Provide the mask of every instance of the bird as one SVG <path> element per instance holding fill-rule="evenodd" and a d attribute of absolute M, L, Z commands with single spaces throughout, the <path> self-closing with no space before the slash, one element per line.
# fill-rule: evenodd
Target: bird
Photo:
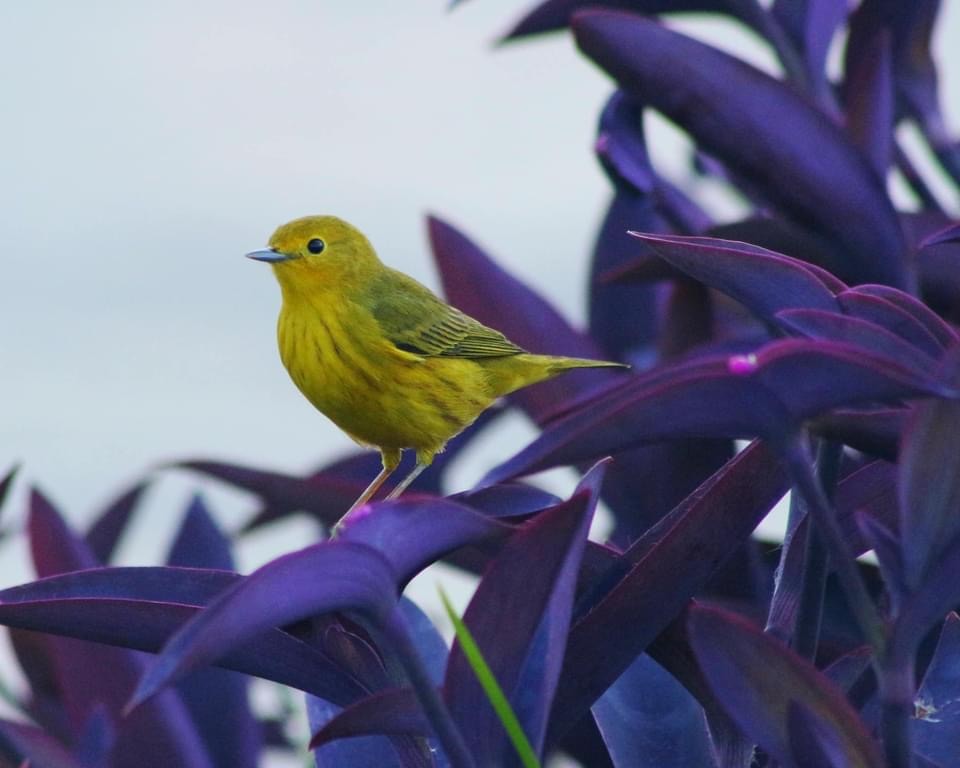
<path fill-rule="evenodd" d="M 337 529 L 353 511 L 369 502 L 398 466 L 404 450 L 415 450 L 416 466 L 385 498 L 396 499 L 424 471 L 449 440 L 464 429 L 501 396 L 576 368 L 629 368 L 622 363 L 529 353 L 506 337 L 443 301 L 423 284 L 382 262 L 362 231 L 334 215 L 308 215 L 279 226 L 268 240 L 268 247 L 245 254 L 248 258 L 270 264 L 280 286 L 282 301 L 277 327 L 279 355 L 292 381 L 311 404 L 360 445 L 379 449 L 383 467 L 342 517 Z"/>

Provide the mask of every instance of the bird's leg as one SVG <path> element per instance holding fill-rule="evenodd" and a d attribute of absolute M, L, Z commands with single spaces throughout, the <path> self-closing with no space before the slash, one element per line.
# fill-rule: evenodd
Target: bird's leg
<path fill-rule="evenodd" d="M 381 451 L 382 469 L 333 527 L 331 536 L 335 536 L 337 532 L 347 519 L 354 511 L 368 502 L 376 493 L 382 485 L 398 467 L 401 457 L 401 450 Z"/>
<path fill-rule="evenodd" d="M 433 458 L 433 453 L 422 453 L 417 451 L 417 463 L 413 469 L 385 498 L 385 500 L 395 499 L 403 493 L 432 462 Z"/>

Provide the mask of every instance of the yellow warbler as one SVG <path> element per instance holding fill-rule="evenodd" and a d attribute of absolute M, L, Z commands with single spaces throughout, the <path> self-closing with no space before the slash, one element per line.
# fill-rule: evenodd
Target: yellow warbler
<path fill-rule="evenodd" d="M 278 227 L 270 239 L 268 248 L 246 254 L 250 258 L 270 263 L 282 289 L 282 306 L 278 323 L 279 356 L 295 384 L 311 403 L 360 444 L 379 448 L 384 467 L 346 513 L 367 502 L 397 467 L 404 449 L 416 450 L 417 465 L 386 498 L 396 498 L 428 465 L 447 442 L 472 422 L 500 396 L 574 368 L 627 367 L 617 363 L 530 354 L 505 337 L 442 301 L 419 282 L 382 264 L 365 235 L 346 222 L 333 216 L 305 216 Z"/>

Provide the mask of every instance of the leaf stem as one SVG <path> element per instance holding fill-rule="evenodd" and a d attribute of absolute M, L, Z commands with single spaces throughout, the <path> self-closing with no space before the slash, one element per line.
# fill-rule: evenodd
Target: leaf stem
<path fill-rule="evenodd" d="M 800 600 L 793 642 L 793 646 L 797 653 L 811 661 L 815 660 L 819 641 L 828 568 L 828 552 L 818 526 L 808 524 L 804 553 L 803 576 Z M 819 442 L 816 472 L 819 484 L 828 500 L 832 502 L 837 482 L 842 454 L 842 445 L 834 441 L 824 440 Z"/>
<path fill-rule="evenodd" d="M 475 764 L 465 744 L 461 735 L 415 647 L 403 617 L 399 609 L 395 609 L 380 627 L 402 665 L 422 707 L 447 755 L 451 768 L 474 768 Z"/>
<path fill-rule="evenodd" d="M 853 555 L 848 546 L 828 500 L 814 471 L 805 436 L 801 434 L 785 443 L 785 458 L 796 489 L 807 506 L 808 513 L 820 533 L 856 622 L 865 640 L 874 649 L 876 658 L 882 654 L 885 644 L 885 635 L 880 617 L 868 592 Z"/>
<path fill-rule="evenodd" d="M 881 712 L 880 731 L 888 768 L 910 768 L 913 764 L 910 723 L 913 714 L 915 682 L 913 658 L 913 653 L 901 654 L 896 651 L 896 644 L 891 643 L 880 661 L 878 669 L 878 678 Z"/>

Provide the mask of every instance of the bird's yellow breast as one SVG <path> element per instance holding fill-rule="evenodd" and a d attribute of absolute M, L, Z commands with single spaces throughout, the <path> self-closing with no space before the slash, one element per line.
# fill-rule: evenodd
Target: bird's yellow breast
<path fill-rule="evenodd" d="M 450 357 L 421 357 L 399 349 L 385 339 L 374 318 L 364 308 L 341 296 L 309 297 L 285 294 L 278 325 L 278 340 L 281 359 L 293 381 L 310 402 L 358 442 L 384 449 L 413 448 L 429 454 L 441 449 L 448 440 L 472 422 L 499 394 L 496 381 L 486 367 L 472 360 Z"/>

